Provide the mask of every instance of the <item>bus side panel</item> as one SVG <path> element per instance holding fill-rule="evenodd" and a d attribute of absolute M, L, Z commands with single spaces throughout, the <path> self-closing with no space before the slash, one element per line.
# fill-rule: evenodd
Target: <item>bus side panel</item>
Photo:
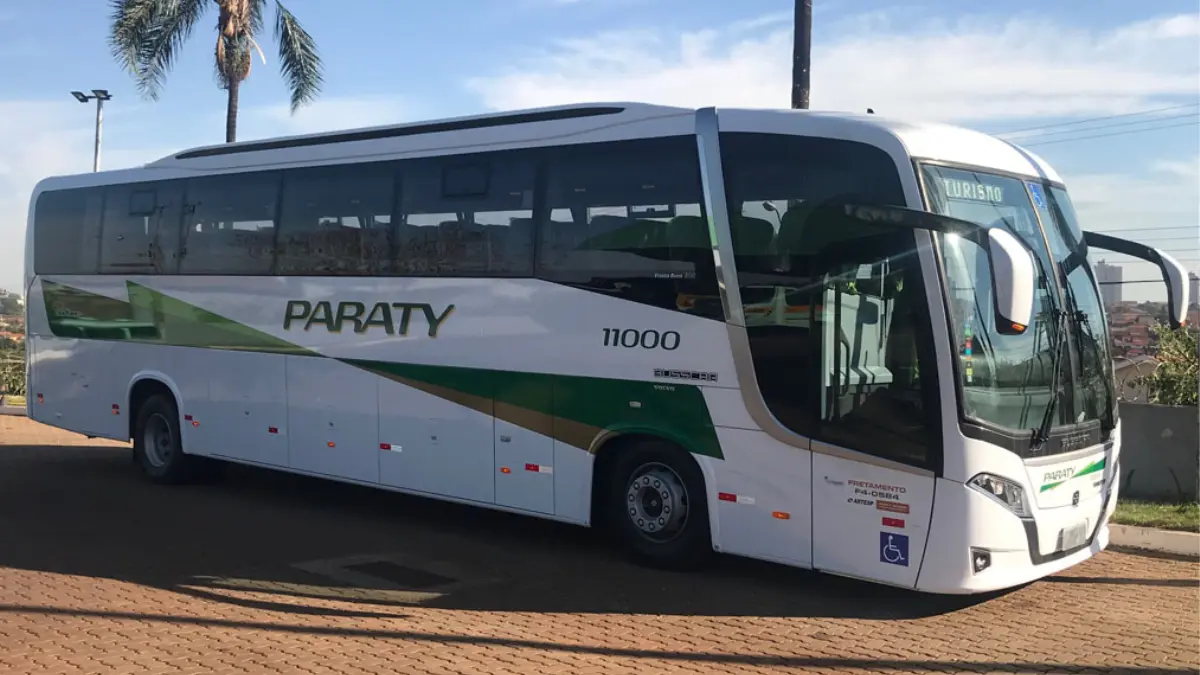
<path fill-rule="evenodd" d="M 288 415 L 285 385 L 285 355 L 209 350 L 188 350 L 187 361 L 204 363 L 205 370 L 191 373 L 204 381 L 193 383 L 198 399 L 188 406 L 201 409 L 196 414 L 200 439 L 196 446 L 186 448 L 190 453 L 219 455 L 279 467 L 288 467 Z"/>
<path fill-rule="evenodd" d="M 39 389 L 29 392 L 34 399 L 32 406 L 35 420 L 71 431 L 88 435 L 122 439 L 128 437 L 124 415 L 114 414 L 114 404 L 120 409 L 124 398 L 119 387 L 113 382 L 111 343 L 99 340 L 81 339 L 72 335 L 55 336 L 51 329 L 48 306 L 43 283 L 36 282 L 31 285 L 27 299 L 29 323 L 26 334 L 36 338 L 29 347 Z M 36 403 L 36 396 L 43 393 L 43 403 Z"/>
<path fill-rule="evenodd" d="M 335 360 L 301 356 L 286 356 L 289 464 L 294 469 L 366 482 L 379 482 L 380 474 L 378 423 L 378 377 Z"/>
<path fill-rule="evenodd" d="M 713 482 L 709 487 L 710 514 L 715 545 L 721 552 L 804 567 L 812 564 L 810 469 L 810 452 L 781 443 L 763 432 L 717 427 L 717 432 L 725 461 L 699 458 L 708 465 Z"/>
<path fill-rule="evenodd" d="M 935 480 L 931 475 L 923 475 L 865 463 L 821 452 L 813 452 L 813 479 L 814 566 L 820 570 L 910 587 L 915 585 L 929 531 Z"/>
<path fill-rule="evenodd" d="M 579 524 L 591 525 L 591 498 L 595 456 L 587 451 L 556 440 L 554 444 L 554 512 L 557 517 Z"/>
<path fill-rule="evenodd" d="M 496 494 L 494 439 L 495 428 L 490 399 L 471 401 L 487 410 L 481 411 L 390 379 L 378 378 L 378 448 L 381 484 L 403 489 L 493 504 Z"/>

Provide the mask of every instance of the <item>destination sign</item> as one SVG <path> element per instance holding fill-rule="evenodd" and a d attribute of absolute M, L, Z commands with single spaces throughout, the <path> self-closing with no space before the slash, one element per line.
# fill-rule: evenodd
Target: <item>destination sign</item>
<path fill-rule="evenodd" d="M 985 202 L 990 203 L 1002 203 L 1004 199 L 1002 187 L 973 181 L 946 178 L 942 180 L 946 196 L 951 199 Z"/>

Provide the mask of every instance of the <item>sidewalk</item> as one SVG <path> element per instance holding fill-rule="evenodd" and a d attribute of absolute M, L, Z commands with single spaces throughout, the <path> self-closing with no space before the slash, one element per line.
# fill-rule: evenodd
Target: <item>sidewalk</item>
<path fill-rule="evenodd" d="M 0 415 L 23 416 L 26 414 L 26 398 L 23 396 L 15 396 L 4 394 L 0 394 Z"/>
<path fill-rule="evenodd" d="M 1110 523 L 1110 546 L 1174 554 L 1200 559 L 1200 533 L 1168 530 Z"/>

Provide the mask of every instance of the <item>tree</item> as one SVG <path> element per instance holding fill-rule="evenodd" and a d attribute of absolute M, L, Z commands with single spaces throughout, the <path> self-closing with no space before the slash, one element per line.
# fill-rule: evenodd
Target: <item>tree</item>
<path fill-rule="evenodd" d="M 24 396 L 26 392 L 24 361 L 24 343 L 4 340 L 0 347 L 0 395 Z"/>
<path fill-rule="evenodd" d="M 1156 404 L 1197 406 L 1200 399 L 1197 392 L 1200 385 L 1200 353 L 1198 349 L 1197 333 L 1185 326 L 1173 330 L 1165 324 L 1159 323 L 1150 328 L 1158 339 L 1158 352 L 1156 358 L 1159 364 L 1153 373 L 1137 378 L 1136 383 L 1147 387 L 1149 401 Z"/>
<path fill-rule="evenodd" d="M 156 101 L 170 69 L 197 22 L 209 7 L 210 0 L 110 0 L 112 25 L 109 41 L 114 57 L 133 76 L 142 95 Z M 269 0 L 211 0 L 218 9 L 218 34 L 214 52 L 215 73 L 219 86 L 227 91 L 226 142 L 235 142 L 240 84 L 250 75 L 253 52 L 257 52 L 264 65 L 266 61 L 257 39 L 263 33 L 263 20 Z M 290 90 L 292 112 L 315 99 L 323 82 L 322 65 L 314 40 L 300 25 L 292 13 L 277 1 L 275 5 L 274 35 L 277 43 L 281 71 Z"/>
<path fill-rule="evenodd" d="M 19 316 L 23 314 L 23 309 L 18 297 L 4 292 L 0 290 L 0 316 Z"/>

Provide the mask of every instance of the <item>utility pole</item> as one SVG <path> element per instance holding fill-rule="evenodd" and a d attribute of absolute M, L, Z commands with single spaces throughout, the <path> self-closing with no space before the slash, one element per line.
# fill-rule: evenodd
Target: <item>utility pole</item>
<path fill-rule="evenodd" d="M 792 109 L 809 109 L 810 79 L 811 46 L 812 0 L 795 0 L 794 21 L 793 64 L 791 104 Z"/>
<path fill-rule="evenodd" d="M 80 103 L 87 103 L 89 100 L 96 99 L 96 108 L 95 131 L 93 161 L 93 172 L 99 171 L 101 140 L 103 117 L 103 103 L 112 98 L 107 90 L 97 89 L 93 89 L 91 95 L 87 95 L 79 91 L 72 91 L 71 93 Z"/>

